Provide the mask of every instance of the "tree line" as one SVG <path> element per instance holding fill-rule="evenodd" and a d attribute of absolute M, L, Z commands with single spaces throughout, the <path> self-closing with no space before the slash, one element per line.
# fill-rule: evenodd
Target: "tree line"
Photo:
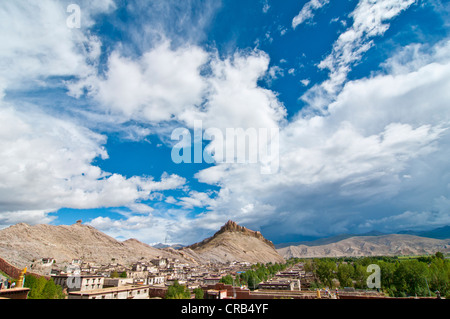
<path fill-rule="evenodd" d="M 240 286 L 246 286 L 252 290 L 257 289 L 259 284 L 268 280 L 273 277 L 276 273 L 280 272 L 293 265 L 295 261 L 292 260 L 285 263 L 286 264 L 274 263 L 269 263 L 265 264 L 259 263 L 252 265 L 250 269 L 244 272 L 236 274 L 235 279 L 230 275 L 222 276 L 221 282 L 229 285 Z"/>
<path fill-rule="evenodd" d="M 276 264 L 271 263 L 265 264 L 259 263 L 252 265 L 250 269 L 244 272 L 238 274 L 234 277 L 229 274 L 221 278 L 220 282 L 228 285 L 239 286 L 244 285 L 251 289 L 257 289 L 259 284 L 260 283 L 268 280 L 280 271 L 284 270 L 288 267 L 292 266 L 295 262 L 293 259 L 284 264 L 274 263 Z M 169 286 L 164 299 L 190 299 L 191 293 L 185 285 L 182 285 L 176 280 L 173 285 Z M 191 292 L 195 295 L 195 299 L 203 299 L 204 293 L 201 288 L 196 288 Z"/>
<path fill-rule="evenodd" d="M 374 264 L 380 266 L 381 291 L 392 297 L 420 296 L 424 297 L 429 296 L 436 296 L 438 292 L 443 297 L 450 298 L 450 260 L 444 258 L 443 254 L 439 252 L 432 256 L 408 258 L 388 257 L 339 258 L 293 259 L 297 262 L 303 262 L 305 271 L 313 274 L 313 280 L 311 288 L 319 288 L 326 287 L 330 288 L 341 287 L 352 287 L 358 289 L 367 289 L 367 277 L 372 274 L 366 270 L 368 266 Z"/>
<path fill-rule="evenodd" d="M 37 278 L 33 276 L 29 275 L 25 277 L 24 287 L 31 289 L 28 295 L 28 299 L 65 299 L 66 295 L 63 292 L 62 287 L 54 283 L 53 279 L 47 280 L 46 278 L 42 277 Z"/>

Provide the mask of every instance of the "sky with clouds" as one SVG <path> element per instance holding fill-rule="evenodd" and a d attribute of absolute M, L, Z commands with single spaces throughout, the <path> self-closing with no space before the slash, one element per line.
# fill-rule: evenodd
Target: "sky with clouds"
<path fill-rule="evenodd" d="M 104 0 L 94 1 L 53 0 L 31 1 L 17 0 L 0 2 L 0 229 L 16 223 L 72 224 L 79 219 L 120 240 L 135 238 L 150 244 L 159 242 L 191 244 L 211 235 L 229 219 L 254 230 L 258 230 L 275 243 L 327 236 L 343 233 L 386 232 L 430 229 L 450 224 L 450 6 L 445 0 L 284 0 L 203 0 L 174 1 L 170 0 Z M 185 146 L 212 149 L 217 160 L 218 139 L 195 140 L 198 122 L 202 134 L 211 129 L 225 134 L 228 129 L 277 131 L 277 171 L 262 174 L 261 163 L 206 161 L 177 164 L 172 155 L 177 142 L 172 133 L 180 131 L 193 139 L 182 139 Z"/>

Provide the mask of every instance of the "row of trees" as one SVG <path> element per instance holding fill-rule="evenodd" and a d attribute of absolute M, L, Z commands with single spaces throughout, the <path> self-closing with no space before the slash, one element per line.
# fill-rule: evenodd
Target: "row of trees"
<path fill-rule="evenodd" d="M 300 260 L 295 260 L 304 262 L 305 270 L 313 273 L 314 279 L 313 287 L 334 287 L 338 285 L 341 287 L 352 287 L 362 289 L 367 288 L 367 278 L 371 273 L 367 271 L 367 267 L 372 264 L 379 265 L 381 272 L 381 289 L 389 295 L 394 297 L 413 296 L 434 296 L 437 290 L 441 295 L 450 297 L 450 260 L 446 260 L 440 252 L 434 256 L 405 259 L 401 259 L 393 257 L 386 257 L 374 258 L 370 257 L 362 258 L 332 258 Z"/>
<path fill-rule="evenodd" d="M 292 265 L 296 261 L 292 260 L 284 264 L 274 263 L 276 264 L 271 263 L 265 264 L 259 263 L 255 265 L 252 265 L 251 269 L 248 270 L 242 273 L 237 274 L 235 278 L 230 275 L 225 276 L 221 280 L 223 283 L 231 285 L 244 285 L 252 289 L 256 289 L 260 283 L 268 280 L 276 274 L 277 272 L 285 270 L 288 267 Z"/>
<path fill-rule="evenodd" d="M 30 293 L 29 291 L 28 299 L 63 299 L 66 297 L 62 290 L 62 287 L 54 283 L 53 279 L 48 280 L 43 277 L 36 278 L 36 277 L 29 275 L 25 277 L 24 287 L 30 288 Z"/>
<path fill-rule="evenodd" d="M 293 259 L 284 264 L 271 264 L 273 263 L 263 264 L 259 263 L 251 266 L 251 269 L 239 274 L 234 278 L 230 275 L 223 276 L 220 282 L 230 285 L 245 285 L 252 289 L 256 289 L 260 282 L 266 281 L 276 274 L 278 272 L 284 270 L 295 263 Z M 190 299 L 191 294 L 188 288 L 177 281 L 169 287 L 165 297 L 167 299 Z M 204 293 L 201 287 L 193 290 L 196 299 L 203 299 Z"/>
<path fill-rule="evenodd" d="M 165 299 L 191 299 L 191 293 L 189 289 L 186 286 L 182 285 L 177 281 L 175 281 L 173 285 L 169 286 L 168 290 L 165 296 Z M 203 299 L 204 295 L 204 293 L 202 289 L 201 288 L 197 288 L 192 291 L 195 295 L 195 299 Z"/>

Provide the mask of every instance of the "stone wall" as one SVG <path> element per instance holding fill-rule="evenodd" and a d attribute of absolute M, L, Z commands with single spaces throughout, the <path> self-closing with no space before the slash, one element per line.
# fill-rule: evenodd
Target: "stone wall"
<path fill-rule="evenodd" d="M 168 290 L 168 288 L 158 287 L 150 287 L 149 290 L 149 297 L 152 298 L 164 298 Z"/>
<path fill-rule="evenodd" d="M 12 265 L 4 259 L 0 258 L 0 270 L 12 278 L 17 279 L 18 279 L 23 269 L 20 269 Z M 26 275 L 31 275 L 37 278 L 42 277 L 43 277 L 48 280 L 51 278 L 48 276 L 44 276 L 30 272 L 27 272 Z"/>

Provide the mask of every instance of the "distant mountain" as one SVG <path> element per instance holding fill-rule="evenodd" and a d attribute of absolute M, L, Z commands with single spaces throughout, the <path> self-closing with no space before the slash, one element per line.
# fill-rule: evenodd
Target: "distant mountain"
<path fill-rule="evenodd" d="M 450 239 L 443 240 L 421 237 L 410 235 L 392 234 L 394 235 L 366 236 L 357 236 L 344 239 L 339 241 L 321 245 L 310 246 L 304 245 L 298 245 L 281 248 L 276 250 L 286 259 L 296 257 L 300 258 L 313 257 L 334 257 L 367 256 L 385 256 L 408 255 L 421 255 L 434 254 L 438 251 L 445 253 L 450 253 Z"/>
<path fill-rule="evenodd" d="M 129 265 L 137 261 L 150 260 L 158 257 L 175 259 L 192 264 L 224 263 L 232 261 L 255 263 L 284 262 L 284 260 L 278 253 L 271 242 L 267 240 L 258 232 L 252 231 L 235 223 L 230 221 L 226 224 L 212 237 L 188 247 L 176 246 L 156 248 L 135 239 L 129 239 L 122 242 L 115 239 L 88 225 L 83 225 L 81 221 L 69 226 L 38 225 L 32 226 L 22 223 L 0 230 L 0 257 L 20 268 L 29 267 L 31 271 L 42 274 L 47 275 L 51 268 L 42 266 L 41 258 L 53 258 L 58 266 L 63 267 L 71 263 L 73 259 L 77 259 L 96 264 L 102 264 L 119 263 L 123 265 Z"/>
<path fill-rule="evenodd" d="M 101 232 L 90 226 L 79 223 L 69 226 L 38 225 L 32 226 L 22 223 L 0 230 L 0 256 L 18 267 L 22 268 L 44 258 L 54 258 L 58 265 L 63 265 L 69 263 L 74 259 L 81 259 L 88 262 L 106 264 L 114 262 L 124 264 L 129 264 L 144 259 L 152 259 L 158 256 L 169 258 L 177 258 L 184 261 L 183 256 L 175 251 L 157 249 L 135 239 L 131 239 L 121 242 Z"/>
<path fill-rule="evenodd" d="M 272 242 L 264 238 L 260 232 L 251 230 L 239 225 L 232 221 L 228 221 L 222 228 L 211 237 L 206 239 L 199 243 L 183 248 L 181 251 L 188 249 L 194 252 L 201 259 L 217 263 L 223 263 L 236 261 L 241 262 L 258 263 L 256 262 L 267 263 L 283 263 L 284 259 L 277 252 Z"/>
<path fill-rule="evenodd" d="M 423 237 L 439 239 L 449 239 L 450 237 L 450 226 L 445 226 L 443 227 L 442 227 L 427 231 L 404 231 L 397 233 L 400 234 L 406 234 L 418 236 Z"/>
<path fill-rule="evenodd" d="M 182 248 L 186 246 L 185 245 L 179 244 L 174 244 L 170 245 L 161 243 L 159 243 L 155 245 L 152 245 L 152 247 L 159 249 L 172 248 L 177 250 Z"/>
<path fill-rule="evenodd" d="M 334 236 L 321 238 L 313 240 L 307 240 L 295 242 L 291 242 L 281 243 L 275 245 L 276 249 L 279 249 L 291 246 L 303 245 L 312 247 L 317 246 L 325 245 L 335 243 L 344 240 L 348 238 L 356 237 L 373 236 L 378 236 L 391 235 L 389 234 L 377 231 L 372 231 L 367 233 L 359 234 L 342 234 Z M 436 229 L 425 231 L 413 231 L 411 230 L 401 231 L 393 234 L 407 235 L 411 235 L 421 237 L 437 239 L 450 239 L 450 226 L 444 226 Z"/>
<path fill-rule="evenodd" d="M 325 245 L 337 242 L 344 240 L 348 238 L 364 236 L 379 236 L 386 235 L 385 233 L 374 231 L 372 231 L 367 233 L 361 234 L 342 234 L 330 237 L 321 238 L 311 241 L 306 241 L 294 242 L 275 244 L 276 249 L 280 249 L 285 247 L 302 245 L 314 247 L 312 246 L 318 246 Z"/>

